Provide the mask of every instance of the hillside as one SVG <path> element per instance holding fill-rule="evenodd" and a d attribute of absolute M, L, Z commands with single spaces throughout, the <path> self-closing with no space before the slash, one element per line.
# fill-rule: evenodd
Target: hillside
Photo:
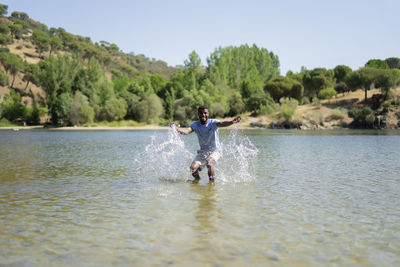
<path fill-rule="evenodd" d="M 181 67 L 172 67 L 162 60 L 151 59 L 141 54 L 136 56 L 133 52 L 127 53 L 120 51 L 117 45 L 102 41 L 99 43 L 92 43 L 89 37 L 84 37 L 72 34 L 67 32 L 61 28 L 47 30 L 47 26 L 30 18 L 27 14 L 23 13 L 23 19 L 17 16 L 8 18 L 0 17 L 0 25 L 12 25 L 20 22 L 26 28 L 20 32 L 18 37 L 13 37 L 11 43 L 1 45 L 1 51 L 5 51 L 19 56 L 26 64 L 36 64 L 48 57 L 52 53 L 62 55 L 66 55 L 79 54 L 87 65 L 89 58 L 94 57 L 102 62 L 105 66 L 106 76 L 110 79 L 124 75 L 131 77 L 145 77 L 151 75 L 158 75 L 164 79 L 169 79 L 171 75 L 181 72 Z M 38 49 L 41 45 L 33 43 L 32 32 L 37 31 L 42 32 L 43 28 L 45 32 L 58 31 L 57 35 L 62 35 L 71 40 L 69 44 L 61 44 L 53 52 L 50 44 L 43 52 Z M 26 89 L 26 82 L 22 80 L 24 74 L 23 69 L 17 73 L 15 78 L 14 89 L 21 94 L 24 103 L 31 104 L 32 101 L 29 95 L 31 89 L 36 96 L 45 97 L 42 89 L 31 82 Z M 10 86 L 0 86 L 0 102 L 4 96 L 10 92 Z M 8 73 L 10 82 L 13 78 Z M 0 69 L 4 71 L 4 67 L 0 65 Z"/>
<path fill-rule="evenodd" d="M 348 111 L 354 108 L 362 108 L 371 102 L 374 97 L 382 94 L 379 89 L 368 90 L 368 100 L 366 105 L 364 98 L 364 90 L 359 90 L 352 92 L 341 94 L 334 98 L 326 100 L 322 100 L 316 104 L 311 104 L 301 105 L 296 108 L 295 113 L 292 118 L 291 124 L 284 122 L 280 113 L 265 116 L 253 117 L 247 114 L 241 124 L 242 128 L 285 128 L 316 129 L 329 129 L 352 128 L 351 122 L 354 120 L 348 116 Z M 385 122 L 384 128 L 389 129 L 399 129 L 400 125 L 400 108 L 398 104 L 400 101 L 400 87 L 392 90 L 394 99 L 393 104 L 386 112 L 382 108 L 377 110 L 377 115 L 378 119 Z"/>

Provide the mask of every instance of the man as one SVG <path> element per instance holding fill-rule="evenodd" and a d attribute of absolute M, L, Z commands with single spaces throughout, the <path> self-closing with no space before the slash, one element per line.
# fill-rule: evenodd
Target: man
<path fill-rule="evenodd" d="M 200 106 L 198 109 L 198 116 L 199 120 L 192 123 L 189 128 L 183 129 L 176 128 L 179 133 L 186 135 L 194 132 L 197 134 L 200 147 L 190 167 L 191 172 L 196 181 L 200 180 L 199 170 L 200 172 L 205 165 L 208 169 L 208 174 L 210 182 L 213 182 L 215 178 L 215 174 L 214 165 L 221 156 L 222 152 L 219 140 L 219 136 L 218 127 L 226 127 L 240 122 L 241 118 L 240 116 L 235 117 L 232 121 L 225 121 L 221 122 L 216 119 L 209 119 L 209 110 L 207 106 Z M 175 123 L 171 123 L 170 126 L 175 125 Z"/>

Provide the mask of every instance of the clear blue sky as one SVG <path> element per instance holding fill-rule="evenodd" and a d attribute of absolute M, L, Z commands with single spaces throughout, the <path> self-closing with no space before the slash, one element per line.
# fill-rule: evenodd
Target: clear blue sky
<path fill-rule="evenodd" d="M 333 68 L 337 65 L 343 64 L 355 69 L 361 67 L 371 58 L 384 59 L 390 57 L 400 57 L 400 21 L 399 16 L 400 0 L 298 0 L 245 0 L 241 1 L 231 0 L 141 0 L 115 0 L 111 1 L 95 0 L 0 0 L 1 3 L 8 5 L 9 16 L 14 11 L 25 11 L 31 18 L 39 21 L 50 27 L 62 27 L 70 33 L 90 37 L 93 42 L 104 40 L 118 45 L 121 50 L 127 53 L 131 52 L 166 61 L 170 65 L 183 65 L 184 61 L 194 49 L 200 56 L 205 66 L 207 57 L 219 46 L 238 46 L 242 44 L 256 45 L 268 49 L 279 56 L 282 75 L 291 70 L 297 73 L 303 65 L 308 69 L 319 67 Z"/>

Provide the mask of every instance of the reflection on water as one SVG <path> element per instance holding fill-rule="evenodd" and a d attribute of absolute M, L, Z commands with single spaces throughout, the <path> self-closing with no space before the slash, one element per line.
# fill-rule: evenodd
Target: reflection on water
<path fill-rule="evenodd" d="M 213 250 L 212 236 L 218 231 L 215 226 L 218 217 L 217 194 L 214 183 L 209 183 L 204 186 L 200 186 L 195 182 L 190 188 L 193 193 L 193 200 L 198 203 L 198 206 L 195 210 L 194 217 L 198 224 L 194 225 L 193 230 L 197 235 L 198 238 L 197 243 L 199 247 L 198 249 Z"/>
<path fill-rule="evenodd" d="M 218 172 L 225 178 L 209 184 L 205 174 L 198 184 L 185 182 L 188 164 L 197 148 L 196 136 L 186 136 L 183 143 L 169 137 L 170 131 L 78 131 L 74 132 L 50 131 L 0 131 L 0 263 L 9 266 L 52 266 L 168 265 L 269 265 L 371 265 L 396 266 L 400 264 L 400 135 L 398 131 L 331 131 L 326 132 L 286 131 L 249 131 L 237 133 L 238 139 L 234 140 L 231 131 L 223 130 L 220 135 L 227 152 L 217 166 Z M 240 165 L 235 165 L 237 158 L 228 156 L 237 144 L 245 144 L 246 149 L 253 144 L 258 153 L 242 155 L 252 163 L 242 168 L 250 171 L 251 179 L 239 180 Z M 165 149 L 146 160 L 140 157 L 152 143 L 155 149 L 165 140 Z M 169 160 L 167 152 L 179 151 L 180 158 Z M 160 169 L 157 164 L 164 156 L 170 164 Z"/>

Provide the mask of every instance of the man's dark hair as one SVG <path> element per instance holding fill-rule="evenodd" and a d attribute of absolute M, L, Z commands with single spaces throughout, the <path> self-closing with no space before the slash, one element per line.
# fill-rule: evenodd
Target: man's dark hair
<path fill-rule="evenodd" d="M 209 108 L 207 106 L 203 105 L 198 108 L 198 112 L 202 111 L 206 109 L 209 110 Z"/>

